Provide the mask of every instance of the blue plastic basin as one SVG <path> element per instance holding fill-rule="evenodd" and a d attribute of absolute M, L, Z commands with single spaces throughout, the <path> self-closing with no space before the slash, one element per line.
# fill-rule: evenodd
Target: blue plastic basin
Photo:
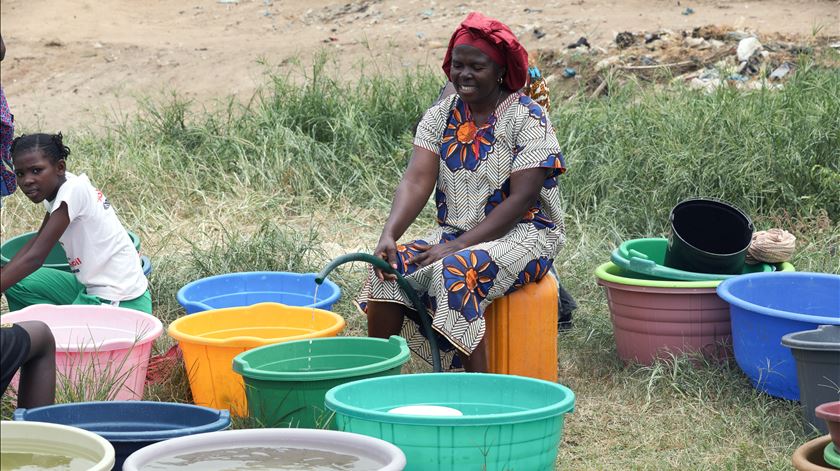
<path fill-rule="evenodd" d="M 135 451 L 154 443 L 178 437 L 223 430 L 230 426 L 230 411 L 213 409 L 187 404 L 146 401 L 109 401 L 107 402 L 89 402 L 61 404 L 29 409 L 17 409 L 14 413 L 14 421 L 34 421 L 68 425 L 93 432 L 108 440 L 114 447 L 116 455 L 114 470 L 121 470 L 124 460 Z"/>
<path fill-rule="evenodd" d="M 816 329 L 818 325 L 840 325 L 840 275 L 800 272 L 778 272 L 743 275 L 726 280 L 717 287 L 717 294 L 730 304 L 730 312 L 734 353 L 738 365 L 750 379 L 756 388 L 770 395 L 791 400 L 799 400 L 796 363 L 791 351 L 781 345 L 781 338 L 788 333 Z"/>
<path fill-rule="evenodd" d="M 266 272 L 242 272 L 213 276 L 193 281 L 180 289 L 177 294 L 177 300 L 185 309 L 188 314 L 214 309 L 233 307 L 242 307 L 265 302 L 272 302 L 292 306 L 313 307 L 330 311 L 341 294 L 339 287 L 328 279 L 319 287 L 317 301 L 313 303 L 316 286 L 314 273 Z"/>
<path fill-rule="evenodd" d="M 152 271 L 152 266 L 151 261 L 148 256 L 143 255 L 140 257 L 141 261 L 141 265 L 144 275 L 144 276 L 149 277 Z"/>

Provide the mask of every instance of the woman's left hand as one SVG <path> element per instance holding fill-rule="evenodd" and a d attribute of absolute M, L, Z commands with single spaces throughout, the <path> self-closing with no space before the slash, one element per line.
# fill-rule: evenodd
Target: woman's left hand
<path fill-rule="evenodd" d="M 456 241 L 448 241 L 450 242 L 441 243 L 425 247 L 416 247 L 423 252 L 413 257 L 411 261 L 419 267 L 424 267 L 432 264 L 439 260 L 440 260 L 463 249 Z"/>

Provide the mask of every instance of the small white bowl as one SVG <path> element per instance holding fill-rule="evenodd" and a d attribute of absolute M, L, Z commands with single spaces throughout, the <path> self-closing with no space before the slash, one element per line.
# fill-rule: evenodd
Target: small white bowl
<path fill-rule="evenodd" d="M 403 406 L 391 409 L 388 412 L 392 414 L 407 415 L 434 416 L 463 416 L 462 412 L 456 409 L 450 407 L 431 405 L 411 405 L 407 406 Z"/>

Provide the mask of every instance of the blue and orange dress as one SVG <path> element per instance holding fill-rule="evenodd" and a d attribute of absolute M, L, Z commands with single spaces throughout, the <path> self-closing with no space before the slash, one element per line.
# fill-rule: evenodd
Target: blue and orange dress
<path fill-rule="evenodd" d="M 483 126 L 476 126 L 468 107 L 456 94 L 446 98 L 427 111 L 418 127 L 414 144 L 440 156 L 435 195 L 438 226 L 427 237 L 398 244 L 399 270 L 419 293 L 426 305 L 426 314 L 432 317 L 432 326 L 436 333 L 444 370 L 461 368 L 456 350 L 469 355 L 483 338 L 485 331 L 484 311 L 493 300 L 545 276 L 565 239 L 557 177 L 566 169 L 556 136 L 544 109 L 525 94 L 513 93 L 499 105 Z M 421 268 L 408 261 L 420 246 L 449 242 L 475 227 L 509 195 L 510 176 L 515 172 L 533 168 L 551 169 L 543 183 L 538 201 L 507 234 L 496 240 L 475 245 Z M 357 300 L 360 308 L 364 310 L 368 301 L 395 302 L 414 308 L 409 299 L 393 281 L 380 281 L 371 270 Z M 429 345 L 419 324 L 408 316 L 401 332 L 414 352 L 431 362 Z"/>

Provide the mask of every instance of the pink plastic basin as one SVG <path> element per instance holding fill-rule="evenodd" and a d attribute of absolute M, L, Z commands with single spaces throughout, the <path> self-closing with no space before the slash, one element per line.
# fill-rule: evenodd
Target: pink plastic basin
<path fill-rule="evenodd" d="M 715 288 L 673 288 L 642 286 L 619 283 L 599 278 L 596 282 L 605 288 L 619 357 L 624 361 L 650 364 L 657 360 L 684 353 L 698 352 L 708 359 L 721 360 L 731 356 L 731 328 L 728 304 L 717 296 Z M 620 280 L 621 270 L 611 264 L 613 279 Z"/>
<path fill-rule="evenodd" d="M 18 311 L 2 315 L 2 322 L 14 322 L 38 320 L 47 324 L 51 329 L 56 341 L 57 391 L 73 391 L 72 398 L 79 400 L 138 400 L 142 398 L 152 344 L 161 334 L 163 330 L 161 322 L 153 316 L 134 310 L 105 305 L 99 306 L 73 305 L 69 306 L 33 305 Z"/>

